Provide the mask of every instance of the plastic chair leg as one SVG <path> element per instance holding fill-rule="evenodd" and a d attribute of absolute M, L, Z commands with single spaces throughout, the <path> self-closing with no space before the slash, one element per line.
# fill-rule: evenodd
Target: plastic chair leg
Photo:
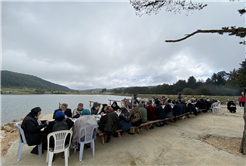
<path fill-rule="evenodd" d="M 69 152 L 69 148 L 67 148 L 64 152 L 65 162 L 65 166 L 68 166 L 68 158 Z"/>
<path fill-rule="evenodd" d="M 80 150 L 79 157 L 79 161 L 82 161 L 83 156 L 84 144 L 85 143 L 80 142 Z"/>
<path fill-rule="evenodd" d="M 22 149 L 25 144 L 20 142 L 19 145 L 17 156 L 18 156 L 17 161 L 21 160 L 20 159 L 21 154 L 22 150 Z"/>
<path fill-rule="evenodd" d="M 94 139 L 91 143 L 92 152 L 93 158 L 95 155 L 95 148 Z"/>
<path fill-rule="evenodd" d="M 42 143 L 38 145 L 38 151 L 39 157 L 42 155 Z"/>
<path fill-rule="evenodd" d="M 51 166 L 52 164 L 53 157 L 53 153 L 51 152 L 47 152 L 49 153 L 48 156 L 48 166 Z"/>

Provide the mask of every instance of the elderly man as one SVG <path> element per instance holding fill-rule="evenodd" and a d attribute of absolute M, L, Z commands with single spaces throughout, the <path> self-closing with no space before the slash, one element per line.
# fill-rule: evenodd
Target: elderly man
<path fill-rule="evenodd" d="M 31 152 L 33 154 L 38 154 L 38 147 L 37 145 L 41 143 L 42 140 L 42 149 L 46 149 L 47 147 L 47 134 L 43 134 L 41 131 L 42 128 L 46 127 L 49 123 L 50 122 L 45 120 L 43 121 L 39 121 L 38 118 L 41 113 L 41 109 L 40 107 L 36 107 L 31 110 L 31 111 L 24 119 L 21 126 L 24 131 L 27 143 L 30 146 L 36 145 Z"/>
<path fill-rule="evenodd" d="M 71 109 L 67 108 L 68 106 L 68 104 L 64 103 L 61 105 L 61 108 L 54 111 L 53 118 L 54 120 L 55 118 L 55 113 L 58 111 L 63 111 L 65 114 L 66 119 L 68 117 L 72 118 L 70 117 L 72 117 L 72 113 Z"/>
<path fill-rule="evenodd" d="M 75 118 L 79 118 L 81 114 L 84 109 L 83 108 L 83 103 L 79 103 L 77 108 L 73 110 L 72 117 Z"/>

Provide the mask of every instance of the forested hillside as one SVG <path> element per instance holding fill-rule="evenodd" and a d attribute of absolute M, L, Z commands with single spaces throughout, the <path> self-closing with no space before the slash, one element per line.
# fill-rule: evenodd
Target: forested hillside
<path fill-rule="evenodd" d="M 65 91 L 72 90 L 67 87 L 56 84 L 53 83 L 42 79 L 35 76 L 24 74 L 13 72 L 4 70 L 2 71 L 1 72 L 1 86 L 4 87 L 11 87 L 22 88 L 26 87 L 27 88 L 41 89 L 54 90 L 58 90 Z"/>

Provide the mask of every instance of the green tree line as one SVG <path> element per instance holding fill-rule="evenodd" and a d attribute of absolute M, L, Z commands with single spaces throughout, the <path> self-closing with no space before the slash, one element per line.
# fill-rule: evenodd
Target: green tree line
<path fill-rule="evenodd" d="M 116 88 L 111 90 L 111 92 L 122 94 L 132 94 L 136 93 L 141 94 L 165 94 L 170 95 L 177 94 L 180 92 L 185 95 L 208 95 L 235 96 L 241 93 L 239 92 L 245 91 L 246 80 L 245 75 L 246 65 L 245 61 L 244 61 L 239 69 L 235 69 L 227 74 L 225 71 L 221 71 L 217 73 L 214 73 L 211 77 L 206 79 L 206 81 L 202 80 L 198 80 L 193 76 L 188 77 L 188 81 L 184 80 L 179 80 L 175 83 L 171 85 L 165 83 L 161 85 L 159 85 L 152 87 L 138 87 L 120 88 Z"/>

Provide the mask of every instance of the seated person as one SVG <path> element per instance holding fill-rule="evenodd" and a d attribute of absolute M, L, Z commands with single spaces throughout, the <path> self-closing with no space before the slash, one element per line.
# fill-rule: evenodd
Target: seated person
<path fill-rule="evenodd" d="M 54 111 L 53 116 L 53 120 L 55 116 L 55 113 L 58 111 L 63 111 L 65 113 L 65 117 L 73 118 L 72 117 L 72 113 L 71 109 L 67 108 L 68 106 L 68 104 L 64 103 L 61 105 L 61 108 Z"/>
<path fill-rule="evenodd" d="M 83 110 L 83 103 L 79 103 L 77 108 L 73 110 L 72 117 L 73 118 L 79 118 L 80 117 Z"/>
<path fill-rule="evenodd" d="M 101 112 L 100 110 L 100 115 L 102 115 L 106 113 L 105 109 L 108 105 L 107 104 L 103 104 L 102 107 Z"/>
<path fill-rule="evenodd" d="M 195 107 L 197 107 L 199 109 L 203 109 L 202 102 L 199 100 L 198 99 L 195 105 Z"/>
<path fill-rule="evenodd" d="M 174 104 L 173 110 L 173 114 L 174 116 L 181 115 L 183 111 L 183 107 L 180 100 L 179 99 L 175 105 Z"/>
<path fill-rule="evenodd" d="M 74 122 L 68 118 L 65 118 L 65 116 L 64 112 L 60 111 L 57 111 L 54 118 L 56 119 L 48 124 L 50 125 L 48 125 L 46 129 L 45 127 L 44 133 L 45 132 L 48 134 L 52 132 L 54 132 L 64 130 L 69 130 L 72 126 L 73 128 Z M 51 137 L 50 138 L 49 148 L 54 148 L 54 139 L 55 138 Z M 69 145 L 70 135 L 66 138 L 65 145 Z M 63 152 L 62 158 L 64 158 L 64 154 Z M 54 156 L 53 159 L 54 161 Z"/>
<path fill-rule="evenodd" d="M 124 106 L 129 112 L 132 108 L 131 105 L 131 104 L 129 100 L 130 99 L 126 99 Z"/>
<path fill-rule="evenodd" d="M 147 107 L 145 107 L 147 111 L 147 120 L 151 120 L 149 121 L 153 120 L 156 120 L 157 118 L 155 110 L 155 108 L 151 105 L 152 101 L 148 101 L 147 103 Z"/>
<path fill-rule="evenodd" d="M 100 104 L 98 102 L 94 102 L 93 105 L 93 107 L 91 109 L 91 115 L 94 115 L 92 114 L 97 115 L 100 107 Z"/>
<path fill-rule="evenodd" d="M 133 104 L 132 107 L 133 108 L 130 112 L 131 116 L 131 120 L 132 126 L 138 126 L 142 124 L 142 114 L 140 110 L 139 109 L 136 104 Z M 132 128 L 129 132 L 129 134 L 135 134 L 135 132 Z"/>
<path fill-rule="evenodd" d="M 74 123 L 73 121 L 68 118 L 65 118 L 65 116 L 64 112 L 60 111 L 57 111 L 54 118 L 56 120 L 49 122 L 49 124 L 44 130 L 44 132 L 48 134 L 52 132 L 63 130 L 68 130 L 73 127 Z"/>
<path fill-rule="evenodd" d="M 71 141 L 71 147 L 75 149 L 78 149 L 80 146 L 78 141 L 79 135 L 79 129 L 84 126 L 87 125 L 95 125 L 93 124 L 97 125 L 97 121 L 95 117 L 92 115 L 91 114 L 89 110 L 88 109 L 84 109 L 82 112 L 80 117 L 75 121 L 73 129 L 73 137 Z M 82 140 L 85 134 L 83 130 L 81 134 Z M 91 145 L 87 144 L 85 145 L 87 149 L 89 149 Z"/>
<path fill-rule="evenodd" d="M 115 135 L 116 133 L 117 135 L 116 130 L 121 127 L 122 123 L 121 125 L 118 115 L 112 108 L 113 107 L 107 106 L 105 110 L 106 112 L 106 114 L 102 115 L 102 116 L 99 122 L 99 130 L 103 132 L 103 133 L 108 136 L 107 137 L 106 143 L 108 143 L 110 140 L 110 135 Z"/>
<path fill-rule="evenodd" d="M 140 110 L 142 115 L 142 120 L 141 118 L 142 123 L 148 122 L 147 121 L 147 110 L 145 109 L 143 104 L 141 102 L 138 106 L 139 110 Z"/>
<path fill-rule="evenodd" d="M 186 112 L 188 112 L 192 113 L 197 116 L 198 112 L 197 114 L 197 111 L 195 107 L 191 102 L 191 100 L 188 100 L 187 103 L 186 108 Z"/>
<path fill-rule="evenodd" d="M 172 118 L 173 116 L 173 111 L 171 107 L 168 102 L 165 102 L 164 105 L 165 105 L 164 110 L 165 114 L 165 118 Z"/>
<path fill-rule="evenodd" d="M 236 105 L 233 101 L 229 101 L 227 104 L 227 109 L 232 113 L 236 113 Z"/>
<path fill-rule="evenodd" d="M 131 115 L 127 110 L 126 108 L 122 107 L 121 106 L 120 111 L 119 119 L 122 125 L 122 127 L 120 129 L 124 131 L 126 131 L 130 130 L 131 126 Z M 122 134 L 124 132 L 121 132 L 121 136 Z"/>
<path fill-rule="evenodd" d="M 47 149 L 47 134 L 41 132 L 41 129 L 45 127 L 49 124 L 49 121 L 39 121 L 41 122 L 39 125 L 38 121 L 38 117 L 39 117 L 41 113 L 41 109 L 40 107 L 36 107 L 31 110 L 31 111 L 24 119 L 21 126 L 24 131 L 27 143 L 30 146 L 36 145 L 31 152 L 33 154 L 38 154 L 38 146 L 41 142 L 42 140 L 42 150 Z"/>
<path fill-rule="evenodd" d="M 120 108 L 117 103 L 115 100 L 111 106 L 114 110 L 115 111 L 117 111 L 119 108 L 120 110 Z"/>
<path fill-rule="evenodd" d="M 160 104 L 160 101 L 155 101 L 155 110 L 157 118 L 158 119 L 165 119 L 165 113 L 163 109 Z"/>

